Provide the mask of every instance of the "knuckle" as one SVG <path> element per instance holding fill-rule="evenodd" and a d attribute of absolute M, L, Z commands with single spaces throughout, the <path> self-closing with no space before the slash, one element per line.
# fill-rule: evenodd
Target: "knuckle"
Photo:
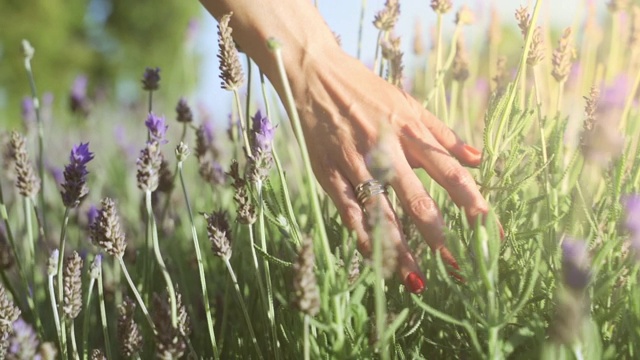
<path fill-rule="evenodd" d="M 446 172 L 445 176 L 445 180 L 447 185 L 457 189 L 460 188 L 465 188 L 470 186 L 474 181 L 470 174 L 466 170 L 460 166 L 453 166 L 450 170 Z"/>
<path fill-rule="evenodd" d="M 348 229 L 353 230 L 357 230 L 362 227 L 362 223 L 363 215 L 362 211 L 359 206 L 355 205 L 346 205 L 342 212 L 342 220 L 344 224 Z"/>
<path fill-rule="evenodd" d="M 412 217 L 425 221 L 439 216 L 439 211 L 436 204 L 432 199 L 425 195 L 420 195 L 410 200 L 408 205 L 408 209 Z"/>

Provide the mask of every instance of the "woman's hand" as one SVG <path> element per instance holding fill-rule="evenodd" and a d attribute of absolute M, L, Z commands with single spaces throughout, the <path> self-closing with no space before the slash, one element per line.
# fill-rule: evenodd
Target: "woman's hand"
<path fill-rule="evenodd" d="M 449 193 L 452 200 L 465 211 L 469 220 L 474 221 L 478 215 L 488 211 L 488 205 L 481 195 L 471 175 L 461 164 L 477 167 L 481 159 L 480 151 L 466 144 L 447 127 L 407 94 L 380 78 L 358 61 L 340 51 L 333 50 L 326 57 L 305 61 L 302 73 L 289 75 L 316 178 L 335 203 L 345 225 L 357 234 L 359 250 L 366 255 L 371 253 L 372 246 L 366 217 L 356 198 L 355 187 L 373 177 L 365 161 L 384 133 L 384 147 L 388 152 L 392 174 L 389 183 L 396 193 L 404 211 L 409 215 L 430 247 L 440 252 L 444 260 L 455 267 L 455 261 L 445 246 L 443 215 L 414 172 L 412 168 L 422 168 Z M 417 293 L 424 289 L 424 278 L 403 236 L 400 223 L 389 202 L 385 199 L 382 203 L 385 218 L 391 223 L 390 234 L 397 249 L 399 274 L 411 291 Z"/>
<path fill-rule="evenodd" d="M 385 132 L 385 144 L 389 151 L 393 175 L 389 183 L 395 191 L 405 212 L 411 216 L 425 240 L 433 250 L 440 251 L 444 260 L 455 267 L 455 261 L 445 246 L 443 218 L 440 211 L 413 171 L 414 166 L 425 169 L 430 176 L 447 190 L 453 201 L 465 211 L 470 221 L 474 221 L 478 215 L 488 211 L 488 205 L 479 192 L 473 178 L 461 164 L 477 166 L 481 159 L 481 152 L 462 142 L 455 134 L 408 95 L 377 76 L 358 61 L 342 51 L 320 15 L 308 0 L 281 0 L 275 5 L 269 2 L 250 0 L 201 0 L 206 8 L 218 18 L 232 11 L 231 24 L 234 38 L 273 83 L 282 99 L 285 90 L 279 79 L 275 57 L 266 46 L 267 38 L 274 37 L 281 42 L 284 62 L 302 124 L 314 172 L 319 182 L 335 203 L 346 226 L 357 234 L 360 251 L 368 255 L 372 248 L 366 217 L 356 198 L 355 187 L 373 178 L 364 160 L 378 142 L 381 132 Z M 424 278 L 403 236 L 398 219 L 386 198 L 382 202 L 384 217 L 393 226 L 388 226 L 398 254 L 398 271 L 408 288 L 416 294 L 425 289 Z"/>

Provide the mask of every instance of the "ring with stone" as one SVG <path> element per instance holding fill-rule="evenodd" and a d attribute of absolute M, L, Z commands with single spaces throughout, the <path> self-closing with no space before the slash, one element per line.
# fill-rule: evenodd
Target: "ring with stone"
<path fill-rule="evenodd" d="M 361 207 L 364 208 L 365 204 L 371 197 L 382 194 L 387 194 L 386 185 L 377 180 L 373 179 L 370 179 L 361 183 L 355 187 L 355 192 L 356 198 Z"/>

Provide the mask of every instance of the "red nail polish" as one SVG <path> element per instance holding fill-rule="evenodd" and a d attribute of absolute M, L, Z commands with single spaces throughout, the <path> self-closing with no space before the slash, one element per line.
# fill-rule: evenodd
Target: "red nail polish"
<path fill-rule="evenodd" d="M 405 282 L 410 291 L 415 294 L 419 294 L 423 292 L 425 288 L 425 285 L 421 277 L 415 272 L 412 272 L 407 275 Z"/>
<path fill-rule="evenodd" d="M 483 153 L 481 151 L 477 149 L 470 145 L 466 144 L 465 143 L 464 148 L 465 150 L 470 153 L 474 155 L 475 156 L 479 156 Z"/>
<path fill-rule="evenodd" d="M 499 222 L 498 224 L 500 235 L 500 239 L 503 240 L 504 240 L 505 235 L 504 230 L 501 224 Z"/>

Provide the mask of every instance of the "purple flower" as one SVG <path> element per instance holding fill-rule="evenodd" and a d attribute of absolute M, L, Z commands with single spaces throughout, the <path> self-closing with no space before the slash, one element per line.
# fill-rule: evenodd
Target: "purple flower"
<path fill-rule="evenodd" d="M 22 100 L 21 105 L 21 113 L 23 121 L 27 127 L 31 126 L 31 125 L 36 123 L 36 114 L 35 109 L 32 98 L 28 96 L 24 96 Z"/>
<path fill-rule="evenodd" d="M 87 88 L 88 80 L 85 75 L 78 75 L 75 79 L 70 92 L 70 108 L 72 113 L 79 114 L 86 117 L 89 113 L 89 103 L 87 97 Z"/>
<path fill-rule="evenodd" d="M 149 113 L 147 120 L 146 119 L 145 124 L 149 132 L 151 139 L 156 141 L 161 144 L 164 144 L 168 142 L 165 138 L 166 134 L 166 131 L 168 127 L 165 123 L 165 118 L 154 115 L 153 113 Z"/>
<path fill-rule="evenodd" d="M 147 67 L 143 75 L 142 82 L 144 90 L 151 91 L 157 90 L 159 88 L 160 74 L 160 68 L 156 67 L 155 69 Z"/>
<path fill-rule="evenodd" d="M 87 219 L 87 223 L 89 227 L 93 225 L 98 216 L 98 210 L 96 206 L 95 205 L 91 205 L 87 211 L 86 214 Z"/>
<path fill-rule="evenodd" d="M 21 318 L 20 318 L 13 323 L 13 333 L 10 338 L 9 353 L 21 359 L 30 359 L 35 357 L 39 345 L 39 341 L 35 332 L 31 325 L 26 322 Z"/>
<path fill-rule="evenodd" d="M 565 285 L 575 290 L 583 290 L 589 283 L 591 276 L 589 254 L 586 241 L 569 237 L 565 237 L 562 243 L 562 264 L 563 278 Z"/>
<path fill-rule="evenodd" d="M 81 143 L 78 145 L 74 145 L 70 154 L 70 163 L 64 168 L 64 177 L 65 181 L 62 185 L 63 189 L 61 192 L 64 205 L 67 207 L 76 207 L 83 198 L 87 195 L 88 191 L 86 184 L 86 177 L 88 172 L 85 165 L 95 156 L 89 150 L 88 143 Z"/>
<path fill-rule="evenodd" d="M 64 177 L 62 169 L 59 168 L 51 165 L 46 165 L 47 170 L 58 186 L 61 186 L 64 182 Z"/>
<path fill-rule="evenodd" d="M 252 129 L 253 135 L 253 147 L 260 150 L 265 153 L 271 151 L 273 141 L 275 132 L 275 128 L 267 117 L 262 115 L 261 111 L 259 109 L 254 117 L 252 117 L 253 125 Z"/>

